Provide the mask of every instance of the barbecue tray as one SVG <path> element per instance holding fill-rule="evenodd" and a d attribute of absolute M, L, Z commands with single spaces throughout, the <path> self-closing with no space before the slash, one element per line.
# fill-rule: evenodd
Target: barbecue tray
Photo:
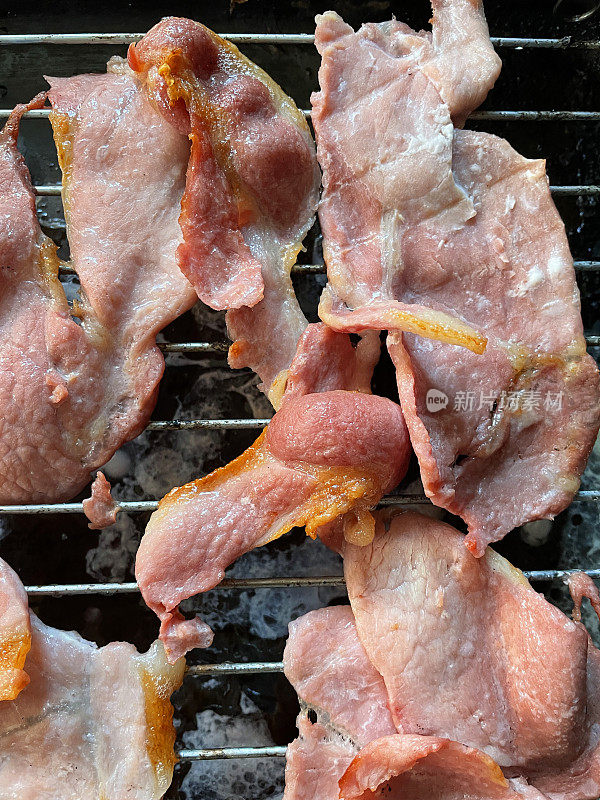
<path fill-rule="evenodd" d="M 100 644 L 125 638 L 145 650 L 157 633 L 157 619 L 144 605 L 133 581 L 134 554 L 151 510 L 166 491 L 228 462 L 252 442 L 273 412 L 250 371 L 231 371 L 227 365 L 223 316 L 199 305 L 163 332 L 167 366 L 153 420 L 144 433 L 117 453 L 105 470 L 123 509 L 116 525 L 100 533 L 89 531 L 79 498 L 68 504 L 0 508 L 0 553 L 16 570 L 29 590 L 31 607 L 47 624 L 77 631 Z M 265 800 L 282 796 L 285 746 L 295 735 L 296 697 L 281 671 L 281 658 L 289 620 L 313 608 L 345 600 L 340 559 L 298 531 L 241 558 L 218 588 L 184 604 L 184 610 L 197 610 L 217 633 L 211 649 L 191 652 L 184 685 L 174 698 L 180 762 L 167 797 L 194 800 Z M 473 114 L 466 125 L 499 134 L 527 157 L 545 157 L 556 202 L 567 228 L 582 297 L 582 312 L 590 353 L 600 356 L 600 13 L 594 0 L 485 0 L 490 31 L 504 64 L 500 79 L 482 109 Z M 104 70 L 106 61 L 167 14 L 189 16 L 230 37 L 306 110 L 317 83 L 318 56 L 312 44 L 313 16 L 329 8 L 324 0 L 230 0 L 127 3 L 12 0 L 0 8 L 0 116 L 46 87 L 41 74 L 62 75 Z M 555 520 L 544 543 L 535 543 L 540 531 L 515 531 L 495 547 L 529 574 L 537 589 L 568 611 L 562 570 L 581 568 L 600 578 L 600 453 L 593 452 L 575 503 Z M 59 190 L 60 175 L 46 110 L 30 112 L 22 123 L 20 144 L 37 187 L 39 215 L 45 232 L 61 244 L 60 257 L 68 257 Z M 331 5 L 351 24 L 388 19 L 393 14 L 415 27 L 426 26 L 430 13 L 427 1 L 339 0 Z M 304 308 L 312 321 L 324 279 L 318 227 L 310 233 L 293 278 Z M 383 499 L 387 505 L 425 504 L 414 464 L 395 497 Z M 395 397 L 391 366 L 384 360 L 375 374 L 376 392 Z M 75 295 L 78 281 L 67 269 L 61 277 Z M 588 617 L 596 644 L 600 644 L 597 625 Z M 461 529 L 460 520 L 444 516 Z"/>

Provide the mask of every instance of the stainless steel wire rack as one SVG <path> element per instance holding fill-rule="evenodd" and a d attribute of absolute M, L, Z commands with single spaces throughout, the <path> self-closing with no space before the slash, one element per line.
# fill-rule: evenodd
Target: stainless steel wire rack
<path fill-rule="evenodd" d="M 111 33 L 0 34 L 0 58 L 3 48 L 32 48 L 32 54 L 39 47 L 45 53 L 47 47 L 93 47 L 101 45 L 123 46 L 141 39 L 141 33 L 116 32 Z M 492 123 L 570 123 L 581 125 L 600 122 L 600 110 L 495 110 L 486 108 L 473 114 L 471 120 Z M 26 586 L 30 598 L 92 596 L 118 596 L 133 595 L 139 591 L 135 582 L 91 582 L 87 583 L 53 583 Z M 293 589 L 297 587 L 337 587 L 343 590 L 343 578 L 337 574 L 293 577 L 275 576 L 263 578 L 226 578 L 219 589 Z M 148 427 L 149 431 L 227 431 L 260 429 L 269 423 L 267 418 L 237 418 L 219 419 L 199 418 L 190 420 L 172 419 L 151 421 Z M 600 52 L 600 39 L 583 40 L 569 36 L 555 38 L 496 37 L 492 40 L 499 50 L 580 51 Z M 285 756 L 286 746 L 249 746 L 189 749 L 181 746 L 177 754 L 181 761 L 278 757 Z M 187 677 L 270 674 L 282 672 L 282 661 L 225 661 L 213 664 L 196 664 L 188 668 Z M 242 46 L 311 46 L 315 37 L 306 33 L 223 33 L 223 37 Z M 0 506 L 0 514 L 10 518 L 24 515 L 38 518 L 48 515 L 82 515 L 82 502 Z M 170 341 L 159 344 L 165 354 L 224 357 L 228 348 L 226 341 Z M 552 185 L 552 192 L 557 197 L 596 198 L 600 196 L 600 184 L 590 183 Z M 121 512 L 134 515 L 154 511 L 159 499 L 134 499 L 118 498 Z M 430 503 L 423 494 L 399 493 L 382 499 L 381 506 L 401 506 Z M 567 577 L 569 569 L 538 569 L 524 572 L 531 581 L 548 581 Z M 600 260 L 575 260 L 575 267 L 579 276 L 600 273 Z M 302 277 L 321 275 L 325 271 L 321 263 L 296 264 L 294 275 Z M 576 503 L 600 504 L 600 489 L 582 489 L 575 498 Z M 39 197 L 55 197 L 60 195 L 60 184 L 47 183 L 34 186 Z M 28 119 L 47 119 L 49 108 L 27 112 Z M 600 336 L 590 331 L 586 336 L 588 347 L 600 346 Z M 600 579 L 600 569 L 589 563 L 588 575 Z M 0 108 L 0 118 L 7 118 L 10 108 Z M 67 267 L 62 270 L 66 278 L 72 270 Z M 308 119 L 311 111 L 305 110 Z"/>

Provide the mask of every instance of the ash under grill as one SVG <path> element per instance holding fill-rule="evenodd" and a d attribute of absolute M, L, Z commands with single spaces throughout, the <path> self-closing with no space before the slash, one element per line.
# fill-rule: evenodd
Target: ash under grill
<path fill-rule="evenodd" d="M 0 507 L 0 554 L 17 570 L 27 587 L 33 609 L 50 625 L 77 631 L 100 644 L 124 638 L 145 649 L 157 634 L 157 619 L 144 607 L 133 579 L 134 553 L 150 513 L 166 491 L 227 463 L 254 440 L 273 412 L 249 371 L 232 372 L 226 365 L 226 337 L 222 315 L 199 305 L 167 328 L 161 346 L 168 362 L 154 418 L 144 433 L 116 454 L 105 470 L 122 510 L 116 525 L 98 534 L 88 531 L 80 497 L 69 503 Z M 191 800 L 266 800 L 282 794 L 285 745 L 295 736 L 296 696 L 282 674 L 281 656 L 290 619 L 311 609 L 345 600 L 340 559 L 298 531 L 241 558 L 218 588 L 184 604 L 184 611 L 196 610 L 217 632 L 212 649 L 192 652 L 183 687 L 175 698 L 180 763 L 167 797 Z M 600 356 L 600 221 L 597 214 L 600 195 L 600 12 L 576 22 L 569 15 L 569 3 L 531 2 L 525 12 L 520 0 L 486 0 L 486 14 L 504 65 L 502 76 L 483 109 L 473 114 L 466 125 L 500 134 L 527 157 L 547 157 L 553 193 L 567 228 L 581 292 L 586 339 L 591 353 Z M 277 0 L 249 0 L 245 3 L 149 3 L 120 11 L 102 2 L 79 4 L 77 12 L 62 2 L 30 4 L 23 0 L 0 23 L 0 118 L 45 87 L 41 74 L 68 75 L 86 71 L 103 71 L 107 59 L 141 37 L 141 33 L 79 33 L 83 31 L 144 31 L 166 13 L 194 17 L 227 36 L 263 68 L 306 110 L 317 81 L 318 56 L 312 45 L 312 17 L 327 4 L 298 0 L 283 14 Z M 561 578 L 578 567 L 600 579 L 600 454 L 593 453 L 575 503 L 554 521 L 546 542 L 535 547 L 517 530 L 496 547 L 557 604 L 569 608 Z M 20 142 L 36 185 L 40 220 L 46 232 L 62 245 L 60 256 L 68 256 L 60 198 L 60 176 L 47 117 L 47 108 L 26 114 Z M 426 0 L 400 4 L 344 1 L 334 6 L 352 25 L 398 16 L 414 26 L 425 25 L 429 15 Z M 317 299 L 325 280 L 317 227 L 313 229 L 293 275 L 306 315 L 315 320 Z M 396 495 L 383 499 L 385 506 L 427 505 L 414 464 Z M 393 375 L 384 360 L 376 372 L 376 391 L 394 397 Z M 67 267 L 60 276 L 73 293 L 78 287 L 76 278 Z M 463 530 L 461 523 L 446 513 L 445 518 Z M 580 2 L 572 13 L 584 17 Z"/>

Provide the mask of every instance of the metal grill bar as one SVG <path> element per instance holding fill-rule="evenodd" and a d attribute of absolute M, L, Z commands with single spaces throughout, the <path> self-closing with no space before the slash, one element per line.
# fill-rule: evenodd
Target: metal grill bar
<path fill-rule="evenodd" d="M 146 34 L 142 33 L 50 33 L 48 34 L 4 34 L 0 36 L 0 45 L 31 45 L 35 44 L 56 45 L 127 45 L 138 41 Z M 564 49 L 568 48 L 589 49 L 600 49 L 600 40 L 578 41 L 569 36 L 559 38 L 491 37 L 493 46 L 512 49 Z M 279 34 L 257 33 L 220 33 L 220 37 L 237 44 L 314 44 L 314 35 L 305 33 L 283 33 Z"/>
<path fill-rule="evenodd" d="M 175 343 L 158 343 L 158 347 L 165 353 L 227 353 L 230 345 L 226 342 L 177 342 Z"/>
<path fill-rule="evenodd" d="M 470 120 L 503 121 L 582 121 L 593 122 L 600 121 L 600 112 L 586 111 L 566 111 L 508 110 L 482 110 L 473 112 L 469 117 Z"/>
<path fill-rule="evenodd" d="M 292 274 L 300 275 L 326 274 L 326 268 L 324 264 L 297 264 L 292 267 Z M 600 270 L 600 261 L 586 260 L 578 260 L 573 262 L 575 270 L 583 272 Z M 197 344 L 183 343 L 179 345 L 173 345 L 174 349 L 181 348 L 198 347 L 206 345 L 205 349 L 213 348 L 225 350 L 229 347 L 224 343 L 203 343 Z M 60 270 L 61 274 L 68 274 L 77 275 L 76 271 L 70 266 L 65 264 L 60 266 Z M 171 345 L 167 344 L 158 344 L 166 352 L 171 352 Z M 64 225 L 60 227 L 64 229 Z"/>
<path fill-rule="evenodd" d="M 208 419 L 154 421 L 149 423 L 145 430 L 155 431 L 174 430 L 187 430 L 210 429 L 224 430 L 233 429 L 237 430 L 254 429 L 259 429 L 268 425 L 270 419 L 241 419 Z"/>
<path fill-rule="evenodd" d="M 189 667 L 185 674 L 189 676 L 208 676 L 236 674 L 234 675 L 247 674 L 279 673 L 283 671 L 283 662 L 250 662 L 246 663 L 228 662 L 217 664 L 210 664 L 194 665 Z"/>
<path fill-rule="evenodd" d="M 159 343 L 158 347 L 165 353 L 190 353 L 194 354 L 201 353 L 219 354 L 228 352 L 229 346 L 228 342 L 174 342 L 172 343 Z M 244 420 L 193 420 L 182 422 L 173 421 L 150 423 L 147 429 L 154 430 L 168 429 L 169 424 L 174 429 L 209 427 L 228 427 L 222 423 L 236 423 L 238 427 L 243 427 Z M 586 334 L 585 339 L 588 346 L 600 346 L 600 335 Z M 600 265 L 594 269 L 600 269 Z M 256 422 L 264 422 L 262 419 Z M 252 424 L 247 427 L 254 427 Z M 235 425 L 228 426 L 235 427 Z"/>
<path fill-rule="evenodd" d="M 286 756 L 287 747 L 283 746 L 267 746 L 265 747 L 237 747 L 194 749 L 182 749 L 177 752 L 178 758 L 182 761 L 216 760 L 223 759 L 254 758 L 276 757 L 281 758 Z"/>
<path fill-rule="evenodd" d="M 595 196 L 600 195 L 600 185 L 556 185 L 550 187 L 550 191 L 556 196 Z M 37 196 L 59 196 L 61 193 L 61 185 L 57 184 L 39 185 L 34 186 L 34 191 Z"/>
<path fill-rule="evenodd" d="M 27 504 L 15 505 L 0 505 L 0 514 L 9 515 L 16 515 L 73 514 L 83 514 L 82 503 L 78 502 L 70 503 Z M 402 494 L 382 498 L 379 503 L 379 507 L 400 507 L 408 505 L 430 504 L 430 500 L 424 494 Z M 159 500 L 146 500 L 144 501 L 124 501 L 118 502 L 119 510 L 128 513 L 138 513 L 151 512 L 157 509 Z M 592 490 L 581 490 L 574 497 L 573 501 L 600 503 L 600 491 Z"/>
<path fill-rule="evenodd" d="M 180 343 L 158 344 L 163 352 L 174 353 L 178 352 L 199 353 L 214 352 L 223 353 L 227 352 L 229 346 L 227 342 L 206 343 L 206 342 L 184 342 Z M 590 334 L 586 334 L 585 337 L 586 344 L 590 346 L 596 346 L 600 345 L 600 335 Z M 202 427 L 199 423 L 210 422 L 214 422 L 211 420 L 199 420 L 195 421 L 190 421 L 189 427 Z M 162 423 L 154 423 L 158 427 L 152 428 L 152 422 L 148 427 L 151 429 L 162 429 L 172 422 Z M 243 422 L 243 420 L 237 421 L 233 420 L 230 422 Z M 176 424 L 175 420 L 172 424 Z"/>
<path fill-rule="evenodd" d="M 297 588 L 325 587 L 345 587 L 344 577 L 340 576 L 279 577 L 261 578 L 246 578 L 242 579 L 226 578 L 215 588 L 241 590 L 250 589 Z M 53 584 L 24 587 L 30 597 L 52 597 L 85 595 L 89 594 L 107 596 L 138 593 L 139 589 L 135 582 L 122 583 Z M 553 569 L 522 571 L 526 578 L 533 582 L 563 579 L 576 572 L 584 572 L 594 579 L 600 579 L 600 569 L 596 568 L 582 570 L 572 569 Z"/>
<path fill-rule="evenodd" d="M 472 120 L 501 121 L 564 121 L 595 122 L 600 121 L 600 112 L 591 111 L 549 110 L 487 110 L 483 109 L 472 113 L 468 118 Z M 48 118 L 51 109 L 48 107 L 38 109 L 34 109 L 26 112 L 24 116 L 33 119 L 43 119 Z M 0 118 L 7 118 L 13 109 L 3 108 L 0 112 Z M 308 118 L 311 114 L 310 110 L 306 109 L 301 112 Z"/>

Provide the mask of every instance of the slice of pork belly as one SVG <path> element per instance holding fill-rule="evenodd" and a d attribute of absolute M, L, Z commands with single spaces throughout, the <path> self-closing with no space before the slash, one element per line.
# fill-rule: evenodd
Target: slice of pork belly
<path fill-rule="evenodd" d="M 344 544 L 345 577 L 360 639 L 370 659 L 385 681 L 392 715 L 399 732 L 444 737 L 481 750 L 497 762 L 508 777 L 523 779 L 550 797 L 577 800 L 596 798 L 600 791 L 600 756 L 598 751 L 600 655 L 582 625 L 572 621 L 533 590 L 520 571 L 489 549 L 480 560 L 463 547 L 463 536 L 446 524 L 408 511 L 393 518 L 387 528 L 381 519 L 372 544 L 362 548 Z"/>
<path fill-rule="evenodd" d="M 182 634 L 177 606 L 185 599 L 216 586 L 222 580 L 225 568 L 245 552 L 274 540 L 296 526 L 306 526 L 307 533 L 314 536 L 319 527 L 344 514 L 345 535 L 356 541 L 368 541 L 374 533 L 374 522 L 369 510 L 399 481 L 406 471 L 410 450 L 400 407 L 385 398 L 354 392 L 337 390 L 287 399 L 266 430 L 248 450 L 230 464 L 201 479 L 173 490 L 162 500 L 150 520 L 136 556 L 136 575 L 144 600 L 161 619 L 161 637 L 172 660 L 191 647 L 209 645 L 206 627 L 187 620 Z"/>
<path fill-rule="evenodd" d="M 0 559 L 0 701 L 13 700 L 29 682 L 29 676 L 23 669 L 27 655 L 31 646 L 31 629 L 27 595 L 17 575 L 5 562 Z"/>
<path fill-rule="evenodd" d="M 430 308 L 426 302 L 402 296 L 403 274 L 402 237 L 407 227 L 424 218 L 434 218 L 442 234 L 463 227 L 475 214 L 471 200 L 454 178 L 452 171 L 452 112 L 462 118 L 489 90 L 499 71 L 499 60 L 492 49 L 480 3 L 462 0 L 434 4 L 434 35 L 417 34 L 399 22 L 365 25 L 356 33 L 333 12 L 317 17 L 316 45 L 323 58 L 319 73 L 321 91 L 312 96 L 314 123 L 324 186 L 319 212 L 329 283 L 321 297 L 320 318 L 336 329 L 356 332 L 366 328 L 403 330 L 466 347 L 480 354 L 485 348 L 485 332 L 472 328 L 453 308 Z M 466 52 L 470 71 L 456 68 L 457 52 Z"/>
<path fill-rule="evenodd" d="M 181 239 L 176 210 L 183 192 L 188 150 L 186 138 L 178 134 L 145 99 L 130 76 L 109 74 L 52 80 L 53 122 L 64 175 L 64 197 L 72 260 L 82 282 L 82 301 L 71 311 L 59 280 L 56 249 L 39 228 L 30 178 L 15 145 L 21 109 L 16 109 L 1 136 L 0 255 L 3 285 L 1 314 L 0 381 L 4 423 L 0 438 L 0 503 L 43 502 L 69 499 L 88 482 L 91 470 L 103 465 L 123 442 L 135 436 L 145 427 L 153 408 L 165 362 L 155 343 L 156 333 L 194 303 L 195 293 L 178 268 L 174 254 Z"/>
<path fill-rule="evenodd" d="M 155 642 L 146 654 L 141 654 L 129 643 L 113 643 L 101 648 L 72 632 L 65 632 L 48 627 L 29 611 L 23 587 L 14 572 L 0 559 L 0 601 L 4 610 L 0 620 L 2 651 L 14 641 L 6 624 L 11 610 L 13 631 L 17 621 L 22 630 L 26 616 L 27 646 L 22 648 L 28 676 L 20 693 L 4 694 L 0 703 L 0 797 L 4 800 L 99 800 L 159 800 L 170 784 L 175 760 L 173 749 L 175 737 L 170 696 L 181 684 L 185 667 L 183 658 L 173 666 L 167 663 L 162 643 Z"/>
<path fill-rule="evenodd" d="M 318 200 L 320 177 L 312 138 L 304 116 L 293 102 L 269 76 L 239 52 L 237 48 L 198 23 L 183 18 L 165 18 L 129 50 L 128 61 L 171 124 L 191 136 L 192 146 L 181 220 L 184 241 L 178 252 L 180 267 L 196 288 L 201 299 L 214 308 L 231 309 L 226 318 L 233 342 L 229 362 L 236 367 L 249 366 L 260 375 L 267 393 L 279 374 L 289 367 L 296 351 L 297 342 L 307 324 L 294 295 L 289 274 L 304 237 L 313 222 Z"/>
<path fill-rule="evenodd" d="M 329 282 L 321 302 L 321 317 L 338 330 L 389 329 L 388 347 L 396 365 L 400 397 L 419 462 L 426 494 L 436 503 L 463 517 L 469 526 L 468 546 L 480 556 L 487 545 L 528 520 L 553 517 L 571 501 L 600 425 L 598 374 L 592 358 L 586 355 L 575 275 L 563 225 L 550 196 L 544 161 L 524 159 L 503 140 L 489 134 L 453 130 L 452 119 L 459 122 L 485 94 L 498 70 L 479 3 L 450 0 L 435 11 L 433 41 L 439 49 L 448 46 L 448 57 L 430 59 L 429 40 L 396 22 L 364 26 L 357 34 L 331 13 L 317 21 L 317 44 L 323 56 L 314 119 L 325 190 L 320 212 Z M 466 343 L 475 354 L 456 346 L 464 340 L 430 332 L 440 343 L 423 337 L 436 314 L 453 315 L 488 339 L 485 352 Z M 418 326 L 405 325 L 407 309 L 427 309 Z M 460 72 L 461 56 L 474 60 L 472 72 Z M 366 63 L 377 65 L 369 70 L 369 94 L 365 90 Z M 465 24 L 452 26 L 453 17 Z M 447 405 L 434 405 L 436 397 Z"/>
<path fill-rule="evenodd" d="M 531 787 L 523 786 L 518 788 L 506 779 L 497 764 L 482 752 L 446 739 L 426 736 L 396 734 L 372 742 L 362 749 L 350 764 L 339 783 L 340 791 L 338 796 L 340 800 L 373 800 L 380 798 L 388 800 L 503 800 L 518 800 L 525 797 L 531 800 L 543 800 L 544 796 Z"/>

